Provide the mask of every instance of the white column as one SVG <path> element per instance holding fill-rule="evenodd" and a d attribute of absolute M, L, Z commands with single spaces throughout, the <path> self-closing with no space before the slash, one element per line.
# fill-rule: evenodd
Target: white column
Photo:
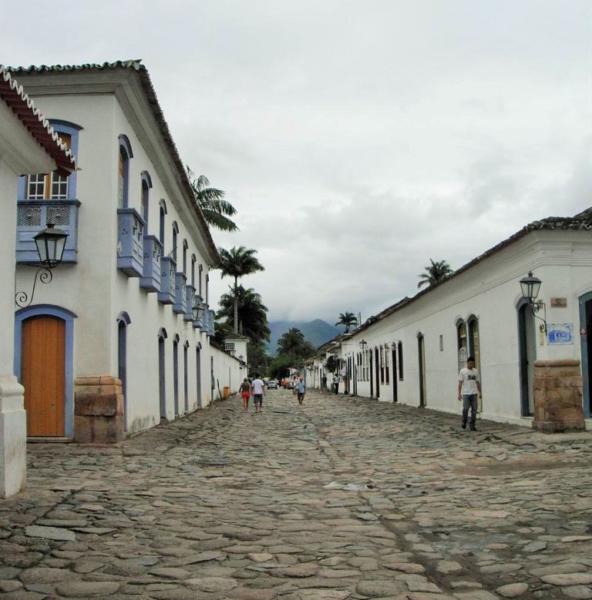
<path fill-rule="evenodd" d="M 24 389 L 18 382 L 14 375 L 0 375 L 0 497 L 4 498 L 16 494 L 25 487 L 26 479 L 26 412 L 24 408 Z"/>

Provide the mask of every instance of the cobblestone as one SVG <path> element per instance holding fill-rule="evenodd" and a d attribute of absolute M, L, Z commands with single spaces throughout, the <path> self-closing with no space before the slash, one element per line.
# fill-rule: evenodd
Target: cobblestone
<path fill-rule="evenodd" d="M 263 414 L 244 413 L 235 398 L 132 438 L 115 447 L 30 444 L 28 491 L 0 504 L 0 598 L 52 598 L 86 597 L 223 600 L 358 600 L 374 598 L 405 600 L 459 600 L 592 598 L 592 438 L 589 434 L 545 436 L 522 428 L 482 421 L 478 432 L 461 431 L 458 418 L 427 410 L 334 395 L 309 394 L 301 407 L 291 393 L 281 390 L 269 394 Z"/>

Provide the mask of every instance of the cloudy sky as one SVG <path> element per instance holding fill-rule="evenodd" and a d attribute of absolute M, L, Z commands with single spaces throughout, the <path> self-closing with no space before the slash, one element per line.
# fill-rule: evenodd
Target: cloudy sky
<path fill-rule="evenodd" d="M 213 234 L 219 246 L 243 245 L 257 249 L 267 271 L 243 280 L 262 294 L 272 320 L 325 318 L 333 323 L 339 311 L 361 312 L 365 318 L 417 289 L 417 275 L 430 258 L 447 260 L 456 268 L 535 218 L 570 214 L 592 205 L 592 1 L 586 0 L 105 0 L 81 2 L 0 0 L 1 13 L 11 21 L 0 37 L 0 61 L 6 64 L 83 63 L 142 57 L 149 70 L 182 157 L 196 172 L 206 174 L 238 209 L 239 234 Z M 213 294 L 224 292 L 227 282 L 214 281 Z"/>

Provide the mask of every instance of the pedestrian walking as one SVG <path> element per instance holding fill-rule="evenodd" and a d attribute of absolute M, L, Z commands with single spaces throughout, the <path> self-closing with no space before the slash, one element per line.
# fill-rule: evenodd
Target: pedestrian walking
<path fill-rule="evenodd" d="M 248 411 L 249 401 L 251 394 L 251 385 L 248 379 L 246 377 L 240 387 L 240 391 L 243 402 L 243 407 L 245 411 Z"/>
<path fill-rule="evenodd" d="M 478 371 L 475 367 L 475 358 L 470 355 L 467 359 L 466 367 L 461 369 L 458 376 L 458 400 L 463 402 L 462 413 L 462 428 L 466 429 L 469 412 L 471 412 L 469 426 L 471 431 L 476 431 L 476 418 L 478 398 L 481 398 L 481 391 L 480 376 Z"/>
<path fill-rule="evenodd" d="M 255 409 L 256 413 L 262 411 L 262 407 L 264 392 L 264 383 L 260 377 L 257 374 L 255 378 L 252 382 L 251 386 L 253 394 Z"/>
<path fill-rule="evenodd" d="M 327 390 L 327 377 L 324 373 L 321 379 L 322 390 L 325 391 Z"/>
<path fill-rule="evenodd" d="M 300 377 L 296 385 L 297 392 L 297 396 L 299 404 L 302 405 L 303 403 L 306 390 L 306 386 L 303 377 Z"/>

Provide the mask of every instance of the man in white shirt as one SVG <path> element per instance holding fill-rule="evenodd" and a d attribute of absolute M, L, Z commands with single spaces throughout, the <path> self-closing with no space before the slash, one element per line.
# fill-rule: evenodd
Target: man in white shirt
<path fill-rule="evenodd" d="M 469 410 L 471 408 L 470 431 L 476 431 L 475 422 L 476 424 L 477 403 L 477 399 L 481 397 L 481 391 L 480 376 L 478 371 L 475 367 L 475 360 L 472 356 L 467 358 L 467 367 L 460 370 L 458 378 L 458 400 L 463 402 L 462 417 L 462 428 L 466 429 Z"/>
<path fill-rule="evenodd" d="M 253 394 L 255 408 L 255 412 L 261 412 L 264 393 L 264 383 L 257 374 L 256 377 L 251 383 L 252 390 Z"/>

